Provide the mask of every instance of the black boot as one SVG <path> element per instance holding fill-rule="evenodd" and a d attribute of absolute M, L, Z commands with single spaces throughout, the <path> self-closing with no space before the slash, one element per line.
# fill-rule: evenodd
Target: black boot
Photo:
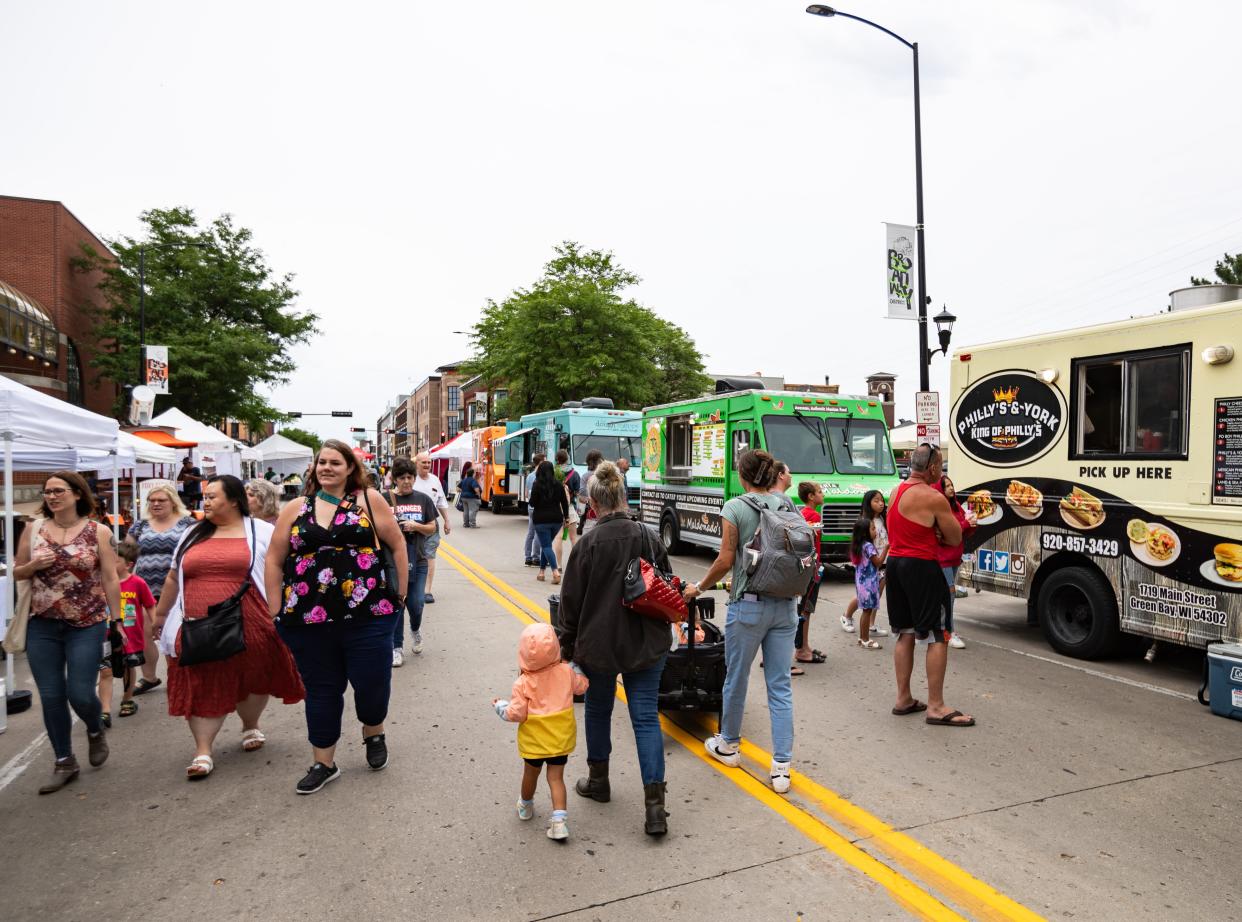
<path fill-rule="evenodd" d="M 646 815 L 644 830 L 648 835 L 657 836 L 665 835 L 668 831 L 667 820 L 668 813 L 665 809 L 665 796 L 666 782 L 653 782 L 644 786 L 644 796 Z"/>
<path fill-rule="evenodd" d="M 606 761 L 595 763 L 588 762 L 589 778 L 580 778 L 575 785 L 575 789 L 578 794 L 601 803 L 606 803 L 610 801 L 610 787 L 608 775 L 609 763 Z"/>

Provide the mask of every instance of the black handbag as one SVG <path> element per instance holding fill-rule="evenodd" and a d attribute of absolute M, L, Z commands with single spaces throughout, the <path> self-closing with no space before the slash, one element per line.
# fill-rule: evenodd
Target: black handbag
<path fill-rule="evenodd" d="M 181 667 L 224 660 L 246 650 L 243 627 L 242 600 L 253 584 L 251 578 L 257 544 L 253 517 L 250 521 L 251 535 L 251 557 L 246 577 L 241 586 L 227 599 L 209 606 L 205 617 L 193 619 L 184 618 L 181 627 L 181 650 L 178 662 Z"/>
<path fill-rule="evenodd" d="M 381 541 L 375 528 L 374 517 L 371 511 L 368 494 L 364 492 L 364 501 L 367 508 L 368 518 L 375 540 L 375 547 L 380 560 L 386 587 L 394 602 L 399 599 L 398 589 L 399 585 L 397 569 L 394 556 L 389 548 Z"/>

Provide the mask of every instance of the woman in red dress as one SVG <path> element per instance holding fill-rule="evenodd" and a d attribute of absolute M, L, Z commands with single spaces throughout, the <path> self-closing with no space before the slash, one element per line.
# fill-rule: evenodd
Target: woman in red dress
<path fill-rule="evenodd" d="M 290 704 L 301 702 L 305 693 L 290 652 L 278 636 L 267 610 L 263 574 L 272 525 L 250 517 L 244 486 L 238 478 L 226 475 L 212 478 L 204 485 L 204 519 L 187 531 L 174 556 L 174 565 L 165 583 L 156 614 L 156 629 L 162 629 L 161 646 L 168 658 L 168 698 L 170 715 L 186 717 L 195 741 L 195 754 L 186 771 L 188 779 L 202 779 L 213 772 L 212 745 L 227 715 L 236 710 L 242 722 L 242 749 L 248 752 L 260 749 L 266 741 L 258 722 L 271 694 Z M 229 599 L 247 579 L 250 583 L 242 602 L 245 650 L 225 660 L 180 666 L 180 620 L 205 616 L 209 605 Z"/>

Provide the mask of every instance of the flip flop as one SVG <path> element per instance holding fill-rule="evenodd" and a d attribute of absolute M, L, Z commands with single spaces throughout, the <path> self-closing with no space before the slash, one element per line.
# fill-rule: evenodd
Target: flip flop
<path fill-rule="evenodd" d="M 959 711 L 955 710 L 938 718 L 930 716 L 926 717 L 925 722 L 930 725 L 957 727 L 968 727 L 976 725 L 973 717 L 965 721 L 955 721 L 954 718 L 966 716 Z"/>
<path fill-rule="evenodd" d="M 805 671 L 800 668 L 796 666 L 792 666 L 790 672 L 791 676 L 795 676 L 806 675 Z"/>
<path fill-rule="evenodd" d="M 152 681 L 144 678 L 140 678 L 134 689 L 134 695 L 142 695 L 161 685 L 163 680 L 157 678 Z"/>
<path fill-rule="evenodd" d="M 906 716 L 915 713 L 927 710 L 927 704 L 915 699 L 912 704 L 904 708 L 892 708 L 891 713 L 896 716 Z"/>
<path fill-rule="evenodd" d="M 821 664 L 826 662 L 826 656 L 820 651 L 816 650 L 812 652 L 811 657 L 804 659 L 798 656 L 797 661 L 801 663 Z"/>

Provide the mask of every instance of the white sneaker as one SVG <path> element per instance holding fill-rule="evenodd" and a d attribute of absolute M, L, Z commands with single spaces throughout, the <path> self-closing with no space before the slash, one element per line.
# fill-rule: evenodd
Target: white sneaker
<path fill-rule="evenodd" d="M 886 629 L 874 626 L 873 625 L 869 632 L 871 636 L 886 637 L 891 633 Z"/>
<path fill-rule="evenodd" d="M 524 801 L 519 799 L 517 802 L 517 815 L 520 820 L 527 821 L 533 819 L 534 815 L 533 802 Z"/>
<path fill-rule="evenodd" d="M 790 790 L 791 781 L 790 776 L 791 766 L 789 762 L 782 762 L 774 761 L 771 763 L 770 778 L 773 790 L 777 793 L 782 794 L 786 793 Z"/>
<path fill-rule="evenodd" d="M 415 632 L 413 637 L 412 652 L 416 655 L 421 654 L 423 647 L 423 642 L 421 632 Z"/>
<path fill-rule="evenodd" d="M 567 821 L 562 819 L 554 819 L 549 824 L 547 832 L 547 837 L 554 840 L 561 841 L 568 839 L 569 833 Z"/>
<path fill-rule="evenodd" d="M 953 632 L 950 637 L 949 646 L 956 649 L 962 649 L 966 647 L 966 645 L 964 641 L 957 632 Z"/>
<path fill-rule="evenodd" d="M 718 734 L 707 739 L 704 743 L 705 749 L 715 758 L 722 763 L 730 767 L 740 766 L 741 758 L 736 745 L 728 743 Z"/>
<path fill-rule="evenodd" d="M 399 648 L 394 648 L 392 656 L 392 668 L 398 668 L 403 666 L 404 660 L 403 651 Z"/>
<path fill-rule="evenodd" d="M 853 620 L 843 615 L 840 619 L 841 627 L 843 631 L 851 633 L 855 631 L 855 625 Z"/>

